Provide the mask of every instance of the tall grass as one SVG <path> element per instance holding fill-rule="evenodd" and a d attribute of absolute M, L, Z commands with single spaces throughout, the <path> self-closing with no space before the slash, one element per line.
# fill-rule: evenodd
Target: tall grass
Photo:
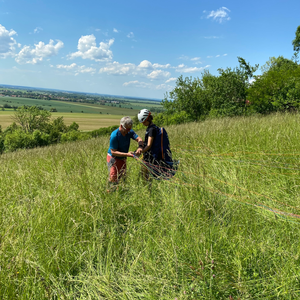
<path fill-rule="evenodd" d="M 138 160 L 128 160 L 128 175 L 126 180 L 115 193 L 106 193 L 107 168 L 106 156 L 109 140 L 105 137 L 86 141 L 0 155 L 0 299 L 9 299 L 297 299 L 300 295 L 299 273 L 300 269 L 299 229 L 300 225 L 299 178 L 300 164 L 299 115 L 274 115 L 266 117 L 232 118 L 167 127 L 174 156 L 181 161 L 176 177 L 168 181 L 154 181 L 151 190 L 140 177 L 140 164 Z"/>

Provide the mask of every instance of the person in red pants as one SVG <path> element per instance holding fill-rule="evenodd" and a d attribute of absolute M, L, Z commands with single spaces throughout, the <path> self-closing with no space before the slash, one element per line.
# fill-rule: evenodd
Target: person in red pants
<path fill-rule="evenodd" d="M 139 145 L 135 155 L 138 156 L 141 154 L 143 147 L 143 141 L 132 129 L 133 122 L 131 118 L 127 116 L 128 117 L 123 117 L 120 121 L 120 127 L 111 133 L 110 140 L 110 144 L 107 155 L 107 163 L 109 175 L 109 182 L 110 190 L 114 190 L 116 185 L 119 183 L 120 179 L 126 175 L 126 161 L 127 157 L 134 157 L 133 152 L 129 152 L 130 142 L 131 139 L 135 140 Z"/>

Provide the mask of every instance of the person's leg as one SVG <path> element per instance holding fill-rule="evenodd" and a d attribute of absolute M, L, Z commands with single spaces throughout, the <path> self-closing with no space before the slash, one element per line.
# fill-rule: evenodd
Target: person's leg
<path fill-rule="evenodd" d="M 127 169 L 126 160 L 117 160 L 118 179 L 118 183 L 122 182 L 122 186 L 123 184 L 124 186 L 126 177 Z"/>
<path fill-rule="evenodd" d="M 107 155 L 107 164 L 109 177 L 108 180 L 108 186 L 110 190 L 115 190 L 117 185 L 118 185 L 120 178 L 126 174 L 126 160 L 123 160 L 115 158 L 109 155 Z"/>

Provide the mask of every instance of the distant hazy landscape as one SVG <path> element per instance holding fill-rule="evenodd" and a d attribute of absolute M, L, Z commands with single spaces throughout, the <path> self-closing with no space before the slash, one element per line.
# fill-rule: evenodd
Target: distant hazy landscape
<path fill-rule="evenodd" d="M 162 107 L 160 101 L 151 99 L 142 99 L 119 96 L 91 94 L 40 89 L 28 87 L 24 87 L 6 86 L 0 85 L 0 124 L 3 130 L 13 122 L 12 117 L 16 108 L 24 105 L 31 106 L 37 106 L 45 110 L 51 111 L 53 117 L 63 116 L 66 124 L 69 125 L 75 122 L 79 124 L 79 129 L 85 131 L 94 130 L 102 127 L 106 127 L 119 124 L 120 117 L 127 115 L 132 117 L 137 115 L 138 111 L 144 108 L 161 111 Z"/>

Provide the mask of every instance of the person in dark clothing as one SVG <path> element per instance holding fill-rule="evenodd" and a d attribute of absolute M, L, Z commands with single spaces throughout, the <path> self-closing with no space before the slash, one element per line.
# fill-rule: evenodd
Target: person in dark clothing
<path fill-rule="evenodd" d="M 161 154 L 159 154 L 154 157 L 152 151 L 151 151 L 155 140 L 159 132 L 159 128 L 153 123 L 153 117 L 148 109 L 144 109 L 139 112 L 138 117 L 139 121 L 145 126 L 147 126 L 144 142 L 144 147 L 142 151 L 143 155 L 143 160 L 145 164 L 142 168 L 142 174 L 144 179 L 150 180 L 150 172 L 152 177 L 157 178 L 164 176 L 167 171 L 169 167 L 164 161 Z"/>

